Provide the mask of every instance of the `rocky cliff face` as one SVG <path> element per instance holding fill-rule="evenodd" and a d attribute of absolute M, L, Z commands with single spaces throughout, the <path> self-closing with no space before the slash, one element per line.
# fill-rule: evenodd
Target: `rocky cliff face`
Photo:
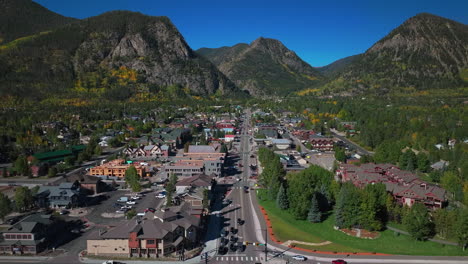
<path fill-rule="evenodd" d="M 292 51 L 288 49 L 278 40 L 263 38 L 259 38 L 250 44 L 238 44 L 232 47 L 224 47 L 217 49 L 213 49 L 203 48 L 196 51 L 208 59 L 212 62 L 241 89 L 247 90 L 250 94 L 258 96 L 279 95 L 285 95 L 295 91 L 311 87 L 318 84 L 321 74 L 307 63 L 302 60 Z"/>
<path fill-rule="evenodd" d="M 33 63 L 23 75 L 29 75 L 29 79 L 44 80 L 42 71 L 50 72 L 47 78 L 52 79 L 52 83 L 58 83 L 69 88 L 74 86 L 73 81 L 88 79 L 90 75 L 98 75 L 102 72 L 123 67 L 137 72 L 139 81 L 160 87 L 176 85 L 186 88 L 194 95 L 227 94 L 238 91 L 233 83 L 228 80 L 212 63 L 194 53 L 182 36 L 167 17 L 150 17 L 137 13 L 122 11 L 116 11 L 97 16 L 57 30 L 43 36 L 38 36 L 32 41 L 21 43 L 14 49 L 6 49 L 0 53 L 0 61 L 8 64 L 5 74 L 10 75 L 11 71 L 20 68 L 22 63 L 31 64 L 30 60 L 24 59 L 9 61 L 15 54 L 26 51 L 32 51 L 34 58 Z M 14 78 L 18 87 L 24 85 L 18 78 Z M 55 60 L 47 59 L 55 55 L 60 56 Z M 58 70 L 64 73 L 49 75 Z M 93 76 L 93 83 L 98 78 Z"/>
<path fill-rule="evenodd" d="M 375 44 L 356 60 L 343 70 L 341 76 L 348 80 L 360 82 L 359 86 L 370 88 L 388 90 L 395 86 L 400 87 L 415 87 L 419 89 L 454 87 L 466 85 L 468 80 L 463 80 L 462 73 L 468 69 L 468 26 L 448 19 L 429 14 L 420 14 L 409 19 Z"/>

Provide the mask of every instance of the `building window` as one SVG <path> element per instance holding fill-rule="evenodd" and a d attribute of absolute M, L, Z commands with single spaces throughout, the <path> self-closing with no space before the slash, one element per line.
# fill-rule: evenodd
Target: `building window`
<path fill-rule="evenodd" d="M 138 253 L 138 249 L 136 248 L 132 248 L 131 251 L 132 254 L 134 254 Z"/>
<path fill-rule="evenodd" d="M 160 254 L 162 253 L 162 250 L 161 249 L 157 249 L 157 253 Z"/>
<path fill-rule="evenodd" d="M 23 240 L 28 239 L 28 235 L 22 235 L 22 238 Z"/>
<path fill-rule="evenodd" d="M 11 235 L 10 234 L 6 234 L 5 237 L 5 239 L 11 239 Z"/>
<path fill-rule="evenodd" d="M 147 240 L 147 244 L 153 245 L 154 243 L 155 245 L 155 240 Z"/>
<path fill-rule="evenodd" d="M 151 254 L 155 254 L 156 253 L 156 249 L 148 249 L 148 253 Z"/>
<path fill-rule="evenodd" d="M 162 242 L 162 240 L 161 239 L 157 239 L 157 242 L 158 244 Z"/>

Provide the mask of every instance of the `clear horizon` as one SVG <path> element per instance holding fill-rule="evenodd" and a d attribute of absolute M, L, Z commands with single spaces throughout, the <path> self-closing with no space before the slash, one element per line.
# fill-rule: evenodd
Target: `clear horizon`
<path fill-rule="evenodd" d="M 260 37 L 277 39 L 312 66 L 319 67 L 327 65 L 337 60 L 364 52 L 392 30 L 414 15 L 425 12 L 451 19 L 464 24 L 468 24 L 468 1 L 455 0 L 441 1 L 408 1 L 398 0 L 383 4 L 376 1 L 332 1 L 325 3 L 316 1 L 294 0 L 287 3 L 275 0 L 262 0 L 252 1 L 240 0 L 233 3 L 211 0 L 197 2 L 189 0 L 172 1 L 152 0 L 141 0 L 137 2 L 128 0 L 102 0 L 98 1 L 84 0 L 34 0 L 34 1 L 59 14 L 80 19 L 98 15 L 111 10 L 129 10 L 153 16 L 168 16 L 193 50 L 204 47 L 209 48 L 218 48 L 224 46 L 232 46 L 239 43 L 250 43 Z"/>

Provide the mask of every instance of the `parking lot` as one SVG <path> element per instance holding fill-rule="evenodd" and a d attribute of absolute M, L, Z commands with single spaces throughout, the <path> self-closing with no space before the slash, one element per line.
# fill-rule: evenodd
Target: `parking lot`
<path fill-rule="evenodd" d="M 127 204 L 124 202 L 116 202 L 121 197 L 126 197 L 130 198 L 134 192 L 128 191 L 119 190 L 106 193 L 106 195 L 110 197 L 96 205 L 90 206 L 92 210 L 85 218 L 90 222 L 95 224 L 104 225 L 108 225 L 120 221 L 124 218 L 124 214 L 116 214 L 116 211 L 120 209 L 120 207 Z M 163 204 L 164 199 L 154 197 L 161 190 L 149 189 L 144 191 L 144 196 L 140 199 L 135 201 L 136 203 L 135 205 L 131 205 L 134 210 L 138 213 L 143 212 L 147 208 L 153 208 L 157 209 Z M 113 214 L 121 217 L 113 218 L 107 218 L 102 216 L 104 213 Z"/>

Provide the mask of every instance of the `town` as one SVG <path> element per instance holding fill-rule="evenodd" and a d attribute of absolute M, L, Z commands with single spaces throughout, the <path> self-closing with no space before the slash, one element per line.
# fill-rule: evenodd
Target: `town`
<path fill-rule="evenodd" d="M 271 226 L 265 209 L 273 199 L 281 210 L 290 209 L 295 218 L 317 223 L 322 221 L 333 205 L 343 207 L 343 214 L 352 213 L 353 206 L 340 201 L 344 188 L 351 188 L 346 195 L 364 191 L 363 195 L 378 195 L 371 199 L 381 200 L 382 204 L 373 204 L 374 216 L 348 217 L 340 224 L 343 232 L 354 236 L 352 227 L 361 226 L 362 235 L 372 236 L 384 228 L 387 221 L 403 222 L 406 214 L 411 214 L 415 205 L 423 205 L 423 214 L 446 208 L 449 204 L 450 193 L 441 186 L 421 179 L 407 163 L 405 169 L 399 168 L 403 164 L 371 163 L 373 154 L 348 139 L 350 133 L 357 133 L 354 122 L 343 122 L 326 132 L 303 128 L 305 116 L 286 111 L 271 112 L 237 106 L 234 112 L 217 111 L 211 115 L 201 112 L 192 114 L 186 109 L 178 109 L 189 117 L 175 119 L 169 123 L 132 116 L 130 120 L 143 120 L 143 125 L 154 121 L 154 128 L 148 129 L 137 137 L 128 137 L 131 126 L 121 130 L 108 128 L 100 137 L 80 136 L 79 141 L 83 144 L 74 145 L 68 150 L 41 152 L 25 157 L 19 157 L 12 167 L 3 169 L 1 204 L 5 227 L 2 232 L 1 253 L 7 255 L 36 255 L 70 263 L 99 263 L 103 259 L 131 260 L 156 259 L 164 261 L 209 261 L 275 261 L 279 259 L 306 260 L 304 254 L 284 255 L 291 249 L 299 249 L 308 242 L 285 245 L 275 238 L 275 226 Z M 433 171 L 443 170 L 448 162 L 440 161 L 433 164 L 418 162 L 410 156 L 409 161 Z M 71 131 L 63 123 L 39 124 L 45 129 L 58 128 L 62 131 Z M 302 204 L 295 204 L 301 196 L 313 202 L 305 209 Z M 300 194 L 295 194 L 294 184 L 300 184 Z M 323 177 L 321 186 L 311 178 Z M 66 142 L 66 132 L 56 136 Z M 305 181 L 295 183 L 294 178 L 306 177 Z M 453 148 L 453 141 L 448 141 L 447 148 Z M 387 226 L 396 233 L 403 231 Z M 379 214 L 383 209 L 387 216 Z M 274 249 L 267 248 L 269 242 Z"/>

